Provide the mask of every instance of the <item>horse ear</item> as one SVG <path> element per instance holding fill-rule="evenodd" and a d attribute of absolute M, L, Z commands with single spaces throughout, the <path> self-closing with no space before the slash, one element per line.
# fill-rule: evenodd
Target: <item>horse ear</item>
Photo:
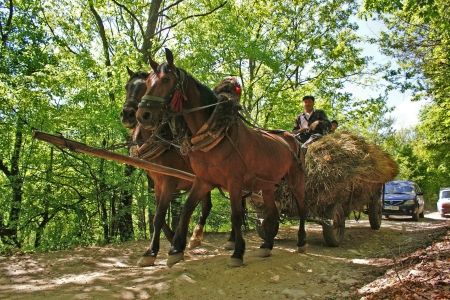
<path fill-rule="evenodd" d="M 157 67 L 158 69 L 159 64 L 151 58 L 150 59 L 150 65 L 154 72 L 157 73 Z"/>
<path fill-rule="evenodd" d="M 169 66 L 174 67 L 174 63 L 173 60 L 174 62 L 173 54 L 170 49 L 166 48 L 165 49 L 165 53 L 167 62 Z"/>
<path fill-rule="evenodd" d="M 127 66 L 126 68 L 129 75 L 131 77 L 136 73 L 134 72 Z"/>

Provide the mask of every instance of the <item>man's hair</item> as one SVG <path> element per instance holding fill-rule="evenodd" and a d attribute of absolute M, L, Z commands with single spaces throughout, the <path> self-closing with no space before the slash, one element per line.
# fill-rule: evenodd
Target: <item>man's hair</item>
<path fill-rule="evenodd" d="M 338 121 L 337 120 L 333 120 L 329 123 L 335 123 L 338 127 Z"/>
<path fill-rule="evenodd" d="M 307 95 L 303 97 L 302 101 L 304 101 L 308 99 L 312 100 L 314 102 L 315 100 L 314 96 L 311 95 Z"/>

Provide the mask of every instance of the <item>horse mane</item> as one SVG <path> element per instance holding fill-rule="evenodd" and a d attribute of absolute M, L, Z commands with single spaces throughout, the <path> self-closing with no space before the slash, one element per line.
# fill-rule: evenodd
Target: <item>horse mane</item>
<path fill-rule="evenodd" d="M 204 105 L 208 105 L 210 104 L 217 103 L 218 99 L 216 93 L 207 86 L 206 85 L 202 83 L 185 70 L 181 68 L 176 68 L 178 69 L 182 72 L 184 72 L 186 76 L 186 80 L 191 81 L 195 84 L 195 87 L 199 90 L 201 99 L 205 101 Z M 207 110 L 210 115 L 213 111 L 215 107 L 212 107 Z"/>

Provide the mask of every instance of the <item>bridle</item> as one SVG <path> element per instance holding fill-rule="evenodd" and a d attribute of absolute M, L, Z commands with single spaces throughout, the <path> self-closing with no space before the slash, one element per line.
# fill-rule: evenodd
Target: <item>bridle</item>
<path fill-rule="evenodd" d="M 174 85 L 168 94 L 164 97 L 155 96 L 151 95 L 145 95 L 141 98 L 141 102 L 139 103 L 138 108 L 159 108 L 165 111 L 168 115 L 175 116 L 187 114 L 205 109 L 211 107 L 216 106 L 223 103 L 218 101 L 214 103 L 189 109 L 182 109 L 178 112 L 174 112 L 170 109 L 169 105 L 176 95 L 178 91 L 183 100 L 187 100 L 187 98 L 184 89 L 185 81 L 188 76 L 186 72 L 181 69 L 175 68 L 175 71 L 173 71 L 176 81 Z"/>
<path fill-rule="evenodd" d="M 138 90 L 136 87 L 132 92 L 130 97 L 126 99 L 123 108 L 132 108 L 136 110 L 137 110 L 138 106 L 139 106 L 140 100 L 139 101 L 137 95 Z M 145 82 L 146 81 L 142 78 L 138 78 L 138 80 L 141 80 Z"/>
<path fill-rule="evenodd" d="M 138 106 L 140 108 L 167 108 L 168 104 L 171 102 L 177 91 L 179 91 L 184 99 L 186 98 L 183 87 L 186 76 L 185 72 L 177 68 L 173 71 L 176 81 L 174 85 L 166 97 L 162 97 L 145 94 L 141 99 L 141 101 Z"/>

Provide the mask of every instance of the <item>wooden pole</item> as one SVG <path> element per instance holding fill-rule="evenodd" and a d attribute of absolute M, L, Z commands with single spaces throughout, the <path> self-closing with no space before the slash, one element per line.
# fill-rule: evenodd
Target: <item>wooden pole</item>
<path fill-rule="evenodd" d="M 187 172 L 153 163 L 137 158 L 127 156 L 110 151 L 89 146 L 85 144 L 64 138 L 63 136 L 52 135 L 39 131 L 33 131 L 33 138 L 44 141 L 62 148 L 66 148 L 72 151 L 87 154 L 94 157 L 110 160 L 125 164 L 131 165 L 135 167 L 158 173 L 183 179 L 189 181 L 194 181 L 195 175 Z"/>

